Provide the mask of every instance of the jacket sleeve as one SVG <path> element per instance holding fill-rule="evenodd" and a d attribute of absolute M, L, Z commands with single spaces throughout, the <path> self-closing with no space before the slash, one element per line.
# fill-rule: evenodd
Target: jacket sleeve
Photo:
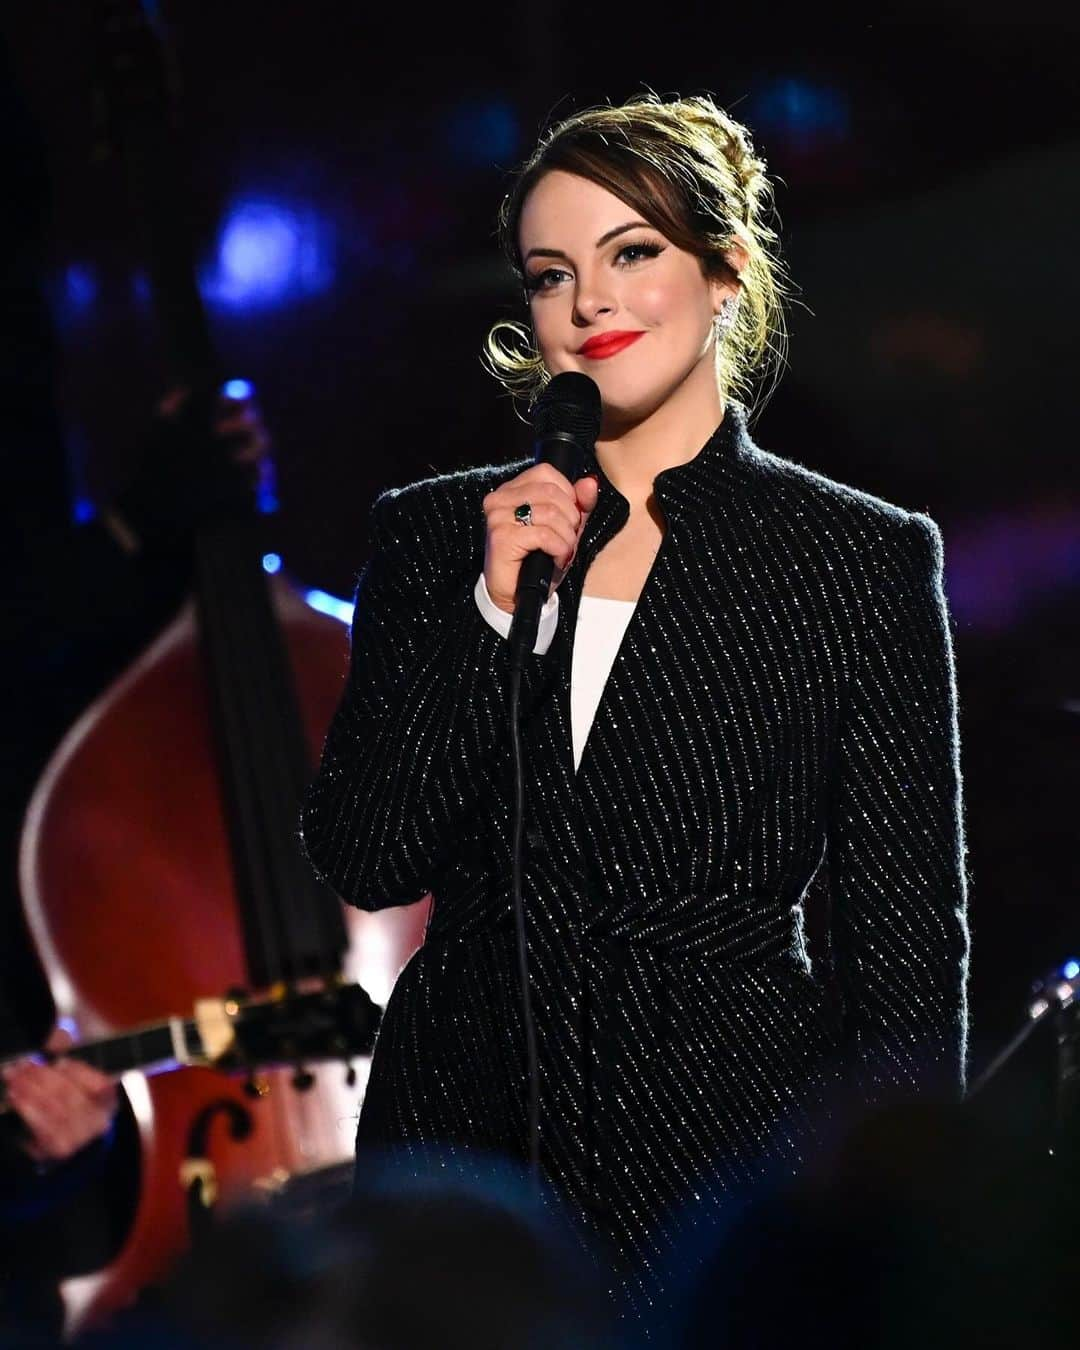
<path fill-rule="evenodd" d="M 512 625 L 512 616 L 495 605 L 488 592 L 483 570 L 477 578 L 474 595 L 478 608 L 488 624 L 507 639 Z M 558 622 L 559 595 L 557 591 L 552 591 L 540 610 L 538 631 L 533 654 L 543 655 L 548 651 L 554 638 Z"/>
<path fill-rule="evenodd" d="M 956 1099 L 965 1089 L 968 1028 L 967 985 L 970 943 L 956 691 L 949 617 L 942 584 L 943 554 L 940 530 L 927 516 L 912 515 L 875 564 L 864 599 L 866 621 L 839 730 L 830 804 L 829 856 L 834 954 L 855 1078 L 861 1096 L 870 1103 L 926 1091 Z"/>
<path fill-rule="evenodd" d="M 301 843 L 317 874 L 347 900 L 369 910 L 414 901 L 430 891 L 441 867 L 451 858 L 482 793 L 502 791 L 500 767 L 508 758 L 509 676 L 508 643 L 480 614 L 474 595 L 478 552 L 470 549 L 466 564 L 462 546 L 483 518 L 462 503 L 405 489 L 382 494 L 371 509 L 371 558 L 360 577 L 355 598 L 350 663 L 345 689 L 327 736 L 318 773 L 305 795 L 300 822 Z M 549 658 L 530 656 L 520 691 L 523 717 Z"/>

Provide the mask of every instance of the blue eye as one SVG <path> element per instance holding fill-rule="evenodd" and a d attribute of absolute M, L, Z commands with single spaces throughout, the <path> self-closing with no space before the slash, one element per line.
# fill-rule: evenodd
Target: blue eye
<path fill-rule="evenodd" d="M 622 268 L 631 267 L 640 262 L 658 257 L 664 250 L 666 245 L 649 241 L 643 241 L 622 245 L 614 256 L 614 264 Z M 553 289 L 561 280 L 570 274 L 563 269 L 552 267 L 527 276 L 524 283 L 528 296 Z"/>
<path fill-rule="evenodd" d="M 548 278 L 558 278 L 566 274 L 561 269 L 549 268 L 525 278 L 525 288 L 529 295 L 542 290 L 551 289 L 546 283 Z"/>
<path fill-rule="evenodd" d="M 619 250 L 616 256 L 617 261 L 625 258 L 627 266 L 636 262 L 657 257 L 663 252 L 664 246 L 649 242 L 640 242 L 625 245 Z"/>

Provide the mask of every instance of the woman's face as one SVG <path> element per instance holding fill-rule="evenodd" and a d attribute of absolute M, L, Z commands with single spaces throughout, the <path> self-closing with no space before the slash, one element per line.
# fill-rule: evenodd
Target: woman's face
<path fill-rule="evenodd" d="M 675 246 L 622 200 L 590 180 L 555 169 L 539 180 L 527 197 L 520 217 L 519 241 L 536 343 L 550 375 L 577 370 L 596 380 L 602 394 L 607 432 L 645 420 L 688 382 L 700 383 L 703 397 L 715 398 L 713 321 L 726 294 L 735 294 L 735 285 L 706 277 L 699 258 Z"/>

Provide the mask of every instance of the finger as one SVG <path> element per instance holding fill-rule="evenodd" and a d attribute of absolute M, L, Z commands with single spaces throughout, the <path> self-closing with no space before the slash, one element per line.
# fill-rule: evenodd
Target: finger
<path fill-rule="evenodd" d="M 25 1108 L 18 1108 L 18 1114 L 23 1124 L 27 1137 L 19 1142 L 23 1151 L 36 1162 L 60 1161 L 67 1155 L 62 1140 L 56 1137 L 48 1122 L 35 1120 L 30 1112 Z"/>
<path fill-rule="evenodd" d="M 517 548 L 517 555 L 520 559 L 528 553 L 539 549 L 549 554 L 560 566 L 564 566 L 572 555 L 576 546 L 575 532 L 563 527 L 534 524 L 528 531 L 528 537 L 523 537 L 527 533 L 515 525 L 516 534 L 511 537 L 511 541 Z"/>
<path fill-rule="evenodd" d="M 252 416 L 240 414 L 238 415 L 221 416 L 215 419 L 212 425 L 212 431 L 216 436 L 221 437 L 232 435 L 245 435 L 253 432 L 256 427 L 256 419 Z"/>
<path fill-rule="evenodd" d="M 65 1076 L 57 1066 L 27 1063 L 21 1073 L 11 1079 L 8 1086 L 9 1096 L 44 1104 L 47 1109 L 55 1109 L 61 1112 L 76 1106 L 82 1094 L 80 1089 Z"/>
<path fill-rule="evenodd" d="M 10 1103 L 38 1143 L 53 1151 L 65 1138 L 69 1123 L 78 1117 L 78 1109 L 73 1110 L 63 1095 L 58 1102 L 56 1095 L 48 1090 L 42 1091 L 38 1085 L 26 1082 L 20 1082 L 9 1086 L 8 1093 Z"/>
<path fill-rule="evenodd" d="M 599 486 L 597 480 L 589 478 L 579 479 L 575 486 L 578 506 L 580 511 L 580 521 L 577 532 L 578 543 L 586 529 L 590 517 L 596 505 L 598 498 Z"/>
<path fill-rule="evenodd" d="M 497 509 L 507 506 L 511 508 L 525 501 L 535 504 L 539 502 L 555 502 L 576 508 L 577 502 L 573 487 L 566 482 L 556 483 L 545 477 L 528 482 L 516 479 L 495 490 L 485 498 L 485 509 Z"/>
<path fill-rule="evenodd" d="M 578 479 L 574 485 L 577 503 L 580 509 L 587 514 L 595 508 L 599 493 L 599 479 L 591 474 Z"/>
<path fill-rule="evenodd" d="M 44 1061 L 35 1056 L 21 1058 L 4 1067 L 3 1074 L 4 1081 L 8 1083 L 17 1083 L 33 1079 L 36 1074 L 41 1071 Z"/>
<path fill-rule="evenodd" d="M 114 1109 L 111 1100 L 104 1102 L 86 1094 L 63 1078 L 57 1071 L 46 1069 L 37 1079 L 20 1082 L 15 1090 L 9 1089 L 11 1103 L 32 1134 L 38 1146 L 51 1158 L 67 1157 L 106 1131 L 113 1117 Z"/>
<path fill-rule="evenodd" d="M 75 1043 L 75 1039 L 68 1027 L 58 1024 L 52 1030 L 45 1043 L 45 1048 L 49 1051 L 55 1053 L 61 1053 L 69 1048 Z"/>
<path fill-rule="evenodd" d="M 568 502 L 560 497 L 528 501 L 531 508 L 531 525 L 534 529 L 537 524 L 549 525 L 556 528 L 564 526 L 575 533 L 579 527 L 582 514 L 575 501 Z M 511 520 L 520 527 L 521 523 L 517 521 L 514 513 L 518 505 L 523 504 L 508 499 L 505 504 L 495 506 L 489 516 L 490 527 L 503 526 Z"/>
<path fill-rule="evenodd" d="M 6 1066 L 0 1073 L 0 1077 L 9 1096 L 12 1090 L 26 1078 L 26 1061 L 19 1061 Z"/>
<path fill-rule="evenodd" d="M 54 1066 L 55 1071 L 78 1089 L 89 1095 L 99 1096 L 104 1092 L 111 1091 L 113 1087 L 112 1080 L 105 1074 L 89 1065 L 73 1059 L 60 1059 Z"/>
<path fill-rule="evenodd" d="M 47 1118 L 34 1119 L 21 1109 L 20 1114 L 29 1137 L 22 1144 L 23 1150 L 37 1162 L 64 1162 L 104 1132 L 104 1129 L 82 1129 L 74 1127 L 70 1121 L 58 1121 Z"/>
<path fill-rule="evenodd" d="M 73 1060 L 60 1060 L 55 1067 L 57 1072 L 66 1079 L 76 1093 L 93 1105 L 96 1111 L 111 1119 L 118 1105 L 118 1089 L 112 1079 L 92 1067 Z"/>
<path fill-rule="evenodd" d="M 5 1082 L 9 1082 L 19 1077 L 24 1072 L 24 1065 L 28 1062 L 24 1059 L 14 1059 L 0 1066 L 0 1078 Z"/>
<path fill-rule="evenodd" d="M 572 499 L 574 495 L 573 485 L 568 478 L 552 465 L 544 463 L 539 463 L 531 467 L 503 486 L 518 489 L 524 487 L 531 488 L 538 484 L 549 485 L 562 494 Z"/>
<path fill-rule="evenodd" d="M 526 527 L 511 514 L 500 514 L 490 522 L 489 536 L 498 542 L 500 552 L 509 548 L 511 556 L 520 557 L 536 547 L 536 539 L 531 537 L 538 531 L 547 531 L 555 534 L 566 542 L 568 547 L 575 547 L 579 533 L 579 518 L 576 513 L 571 517 L 561 511 L 547 508 L 534 511 L 531 521 Z"/>

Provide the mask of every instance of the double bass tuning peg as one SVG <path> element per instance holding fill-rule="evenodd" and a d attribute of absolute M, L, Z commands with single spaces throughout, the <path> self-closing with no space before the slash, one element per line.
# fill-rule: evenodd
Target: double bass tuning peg
<path fill-rule="evenodd" d="M 292 1077 L 292 1085 L 296 1090 L 301 1092 L 308 1091 L 315 1083 L 315 1075 L 309 1070 L 302 1065 L 298 1065 Z"/>
<path fill-rule="evenodd" d="M 250 1073 L 243 1085 L 243 1091 L 248 1098 L 254 1100 L 260 1099 L 268 1095 L 270 1091 L 270 1083 L 267 1076 Z"/>

